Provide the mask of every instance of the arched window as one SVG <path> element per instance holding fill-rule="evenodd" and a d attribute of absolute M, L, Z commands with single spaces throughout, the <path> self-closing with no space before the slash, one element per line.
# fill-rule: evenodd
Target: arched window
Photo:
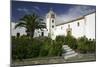
<path fill-rule="evenodd" d="M 72 35 L 72 28 L 67 28 L 67 35 Z M 68 27 L 69 27 L 69 26 L 68 25 Z"/>
<path fill-rule="evenodd" d="M 67 35 L 71 35 L 71 31 L 69 30 L 67 33 Z"/>

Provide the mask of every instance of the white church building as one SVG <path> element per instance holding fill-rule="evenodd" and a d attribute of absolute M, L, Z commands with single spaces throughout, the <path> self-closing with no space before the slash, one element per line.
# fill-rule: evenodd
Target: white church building
<path fill-rule="evenodd" d="M 50 10 L 46 15 L 45 20 L 46 25 L 46 29 L 41 30 L 43 31 L 39 30 L 35 30 L 34 35 L 34 37 L 44 36 L 48 36 L 49 37 L 53 40 L 57 37 L 55 36 L 65 36 L 69 33 L 73 36 L 77 38 L 80 37 L 85 36 L 90 39 L 91 37 L 91 39 L 95 39 L 96 33 L 95 29 L 96 23 L 96 12 L 93 12 L 88 14 L 75 19 L 73 19 L 69 21 L 58 24 L 57 23 L 56 13 L 54 12 L 52 11 L 54 10 Z M 12 23 L 14 26 L 12 28 L 12 34 L 13 36 L 17 34 L 15 33 L 19 32 L 21 35 L 26 34 L 25 31 L 25 29 L 21 28 L 14 29 L 14 27 L 15 25 L 16 24 Z M 21 30 L 18 30 L 19 29 Z M 24 32 L 21 32 L 22 31 Z"/>

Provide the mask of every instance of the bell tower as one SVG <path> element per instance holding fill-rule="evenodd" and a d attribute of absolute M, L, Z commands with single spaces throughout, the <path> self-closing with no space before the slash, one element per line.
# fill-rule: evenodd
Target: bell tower
<path fill-rule="evenodd" d="M 55 32 L 54 34 L 55 31 L 56 26 L 55 28 L 56 25 L 55 24 L 56 18 L 56 14 L 52 11 L 54 10 L 50 9 L 46 16 L 46 27 L 48 32 L 48 36 L 53 40 L 55 39 Z"/>

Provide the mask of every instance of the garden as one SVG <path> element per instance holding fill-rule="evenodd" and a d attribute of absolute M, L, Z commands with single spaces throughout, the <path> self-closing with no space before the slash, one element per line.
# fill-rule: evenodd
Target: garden
<path fill-rule="evenodd" d="M 48 37 L 43 37 L 29 38 L 28 36 L 24 36 L 16 37 L 12 36 L 12 59 L 14 60 L 18 60 L 22 61 L 24 59 L 36 58 L 43 57 L 55 57 L 60 56 L 61 58 L 62 54 L 62 47 L 63 45 L 67 45 L 74 50 L 79 53 L 84 53 L 82 54 L 90 53 L 94 53 L 96 52 L 95 48 L 96 50 L 96 43 L 94 39 L 93 40 L 89 39 L 88 39 L 85 37 L 81 37 L 77 39 L 72 36 L 68 35 L 69 36 L 57 36 L 55 40 L 53 40 Z"/>

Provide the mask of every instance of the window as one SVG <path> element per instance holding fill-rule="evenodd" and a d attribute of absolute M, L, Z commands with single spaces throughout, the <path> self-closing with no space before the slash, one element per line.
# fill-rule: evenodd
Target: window
<path fill-rule="evenodd" d="M 72 28 L 67 28 L 67 35 L 72 35 Z"/>
<path fill-rule="evenodd" d="M 17 33 L 17 37 L 20 37 L 20 33 Z"/>
<path fill-rule="evenodd" d="M 44 32 L 42 32 L 41 36 L 44 36 Z"/>
<path fill-rule="evenodd" d="M 37 32 L 40 33 L 40 31 Z"/>
<path fill-rule="evenodd" d="M 60 28 L 63 29 L 63 27 Z"/>
<path fill-rule="evenodd" d="M 55 15 L 53 14 L 52 13 L 51 18 L 55 18 Z"/>
<path fill-rule="evenodd" d="M 54 23 L 54 20 L 52 20 L 52 23 Z"/>
<path fill-rule="evenodd" d="M 67 30 L 67 35 L 72 35 L 72 31 L 70 29 L 68 32 Z"/>
<path fill-rule="evenodd" d="M 80 24 L 79 25 L 79 21 L 77 24 L 78 28 Z"/>
<path fill-rule="evenodd" d="M 68 28 L 70 28 L 70 25 L 68 23 Z"/>
<path fill-rule="evenodd" d="M 71 35 L 71 31 L 68 31 L 67 34 L 70 35 Z"/>
<path fill-rule="evenodd" d="M 52 25 L 52 28 L 54 28 L 54 25 Z"/>

